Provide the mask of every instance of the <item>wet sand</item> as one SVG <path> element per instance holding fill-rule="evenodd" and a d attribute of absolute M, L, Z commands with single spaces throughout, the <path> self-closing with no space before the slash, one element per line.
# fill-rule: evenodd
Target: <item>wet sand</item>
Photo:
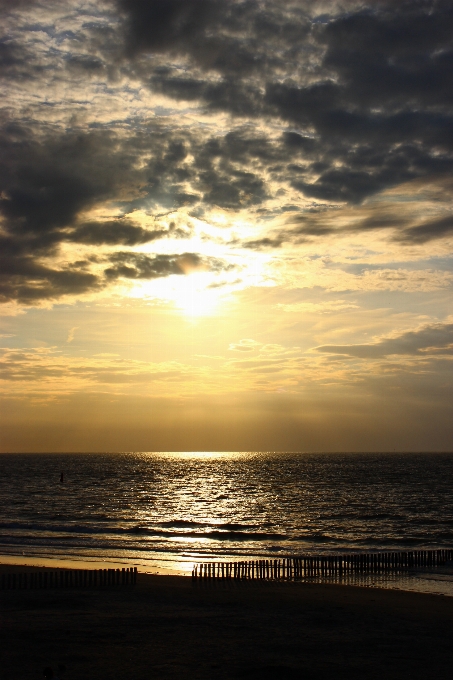
<path fill-rule="evenodd" d="M 453 666 L 453 598 L 415 593 L 344 586 L 295 583 L 192 583 L 190 577 L 139 575 L 135 588 L 103 590 L 0 591 L 1 623 L 1 678 L 40 679 L 45 666 L 63 663 L 67 668 L 64 679 L 95 678 L 99 680 L 205 679 L 356 678 L 451 678 Z M 0 571 L 24 571 L 28 568 L 0 565 Z"/>

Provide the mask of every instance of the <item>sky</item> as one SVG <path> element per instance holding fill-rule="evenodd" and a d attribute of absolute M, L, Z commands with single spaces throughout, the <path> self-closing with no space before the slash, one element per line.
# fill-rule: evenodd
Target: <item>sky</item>
<path fill-rule="evenodd" d="M 452 384 L 453 326 L 453 4 L 448 1 L 187 0 L 0 0 L 0 57 L 2 100 L 0 127 L 0 451 L 193 451 L 216 450 L 311 451 L 453 451 Z"/>

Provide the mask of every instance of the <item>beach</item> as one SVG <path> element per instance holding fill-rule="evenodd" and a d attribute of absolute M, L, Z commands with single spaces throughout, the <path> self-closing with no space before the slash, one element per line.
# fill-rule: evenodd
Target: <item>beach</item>
<path fill-rule="evenodd" d="M 187 678 L 201 679 L 272 678 L 419 678 L 450 677 L 453 660 L 451 637 L 453 629 L 453 598 L 436 595 L 336 585 L 289 582 L 211 582 L 193 583 L 189 577 L 139 574 L 136 587 L 68 590 L 5 590 L 0 592 L 2 619 L 1 652 L 1 678 L 42 678 L 43 667 L 65 664 L 65 680 L 74 680 L 84 677 L 102 680 L 131 680 Z M 37 568 L 1 564 L 0 574 L 10 571 L 22 572 Z"/>

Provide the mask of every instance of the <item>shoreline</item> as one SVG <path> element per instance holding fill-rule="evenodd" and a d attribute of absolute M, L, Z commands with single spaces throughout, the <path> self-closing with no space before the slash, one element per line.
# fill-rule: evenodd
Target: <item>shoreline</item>
<path fill-rule="evenodd" d="M 65 559 L 45 557 L 9 556 L 3 555 L 0 558 L 0 571 L 4 566 L 31 568 L 50 569 L 48 570 L 59 569 L 120 569 L 133 566 L 137 566 L 141 573 L 157 575 L 157 574 L 166 575 L 189 577 L 191 576 L 191 571 L 168 568 L 161 566 L 155 566 L 144 569 L 143 565 L 119 560 L 71 559 Z"/>
<path fill-rule="evenodd" d="M 270 584 L 278 585 L 287 584 L 295 584 L 309 586 L 353 588 L 374 592 L 378 591 L 414 594 L 449 598 L 453 600 L 453 575 L 440 572 L 436 574 L 410 575 L 402 575 L 394 577 L 384 576 L 380 578 L 375 575 L 337 578 L 320 577 L 295 579 L 268 580 L 228 579 L 198 579 L 194 582 L 201 586 L 220 587 L 230 585 L 242 587 Z M 50 558 L 35 558 L 4 556 L 0 557 L 0 575 L 4 573 L 18 573 L 25 571 L 93 570 L 112 569 L 123 569 L 131 566 L 130 562 L 110 561 L 65 560 Z M 142 566 L 137 565 L 139 577 L 176 578 L 193 581 L 191 571 L 185 571 L 158 567 L 144 570 Z"/>

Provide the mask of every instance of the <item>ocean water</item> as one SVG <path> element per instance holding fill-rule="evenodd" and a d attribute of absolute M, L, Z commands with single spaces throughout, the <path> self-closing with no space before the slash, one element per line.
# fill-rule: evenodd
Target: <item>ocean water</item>
<path fill-rule="evenodd" d="M 0 561 L 16 557 L 117 562 L 150 571 L 168 568 L 185 573 L 197 561 L 269 557 L 370 550 L 402 550 L 453 547 L 453 454 L 326 454 L 238 452 L 234 453 L 134 453 L 114 454 L 0 454 Z M 448 567 L 439 571 L 412 574 L 405 578 L 368 579 L 363 585 L 382 585 L 453 594 L 453 575 Z"/>

